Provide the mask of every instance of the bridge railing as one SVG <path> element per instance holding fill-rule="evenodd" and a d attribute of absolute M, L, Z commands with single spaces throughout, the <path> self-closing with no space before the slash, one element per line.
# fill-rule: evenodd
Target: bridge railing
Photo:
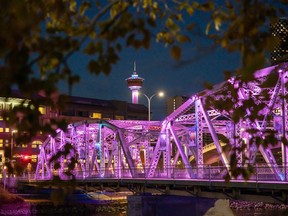
<path fill-rule="evenodd" d="M 177 167 L 174 166 L 162 168 L 159 167 L 155 169 L 154 175 L 151 179 L 161 179 L 166 178 L 178 180 L 176 179 L 184 179 L 207 180 L 212 181 L 223 180 L 228 171 L 225 166 L 217 166 L 203 165 L 202 167 L 198 167 L 186 168 L 181 166 Z M 148 169 L 144 168 L 132 168 L 135 174 L 132 178 L 131 172 L 129 168 L 122 168 L 118 170 L 109 168 L 109 169 L 100 170 L 91 172 L 87 171 L 74 171 L 75 179 L 100 179 L 104 178 L 109 179 L 134 178 L 147 179 Z M 281 175 L 283 176 L 280 180 L 270 167 L 266 165 L 258 165 L 254 167 L 253 174 L 252 172 L 248 180 L 255 181 L 288 181 L 288 176 L 285 177 L 284 173 L 287 171 L 288 167 L 280 166 Z M 41 177 L 41 173 L 38 173 L 37 178 L 34 172 L 30 174 L 17 177 L 19 180 L 47 180 L 50 178 L 46 176 L 43 178 Z M 60 175 L 63 180 L 68 180 L 69 178 L 63 174 Z M 54 175 L 58 175 L 58 171 L 54 171 Z M 243 180 L 243 177 L 239 177 L 238 180 Z"/>

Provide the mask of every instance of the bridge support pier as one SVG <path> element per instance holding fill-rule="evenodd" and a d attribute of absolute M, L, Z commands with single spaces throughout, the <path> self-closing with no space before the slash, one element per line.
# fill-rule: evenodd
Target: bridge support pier
<path fill-rule="evenodd" d="M 101 183 L 99 187 L 102 192 L 104 189 L 103 183 L 102 185 Z"/>
<path fill-rule="evenodd" d="M 282 193 L 282 199 L 285 204 L 287 204 L 288 202 L 288 198 L 287 193 L 288 192 L 284 191 Z"/>
<path fill-rule="evenodd" d="M 138 195 L 142 194 L 146 192 L 146 184 L 130 184 L 129 183 L 128 188 L 131 192 L 133 192 L 134 195 Z"/>
<path fill-rule="evenodd" d="M 193 190 L 193 195 L 198 196 L 200 194 L 201 190 L 199 187 L 194 187 Z"/>
<path fill-rule="evenodd" d="M 119 182 L 116 187 L 115 191 L 118 192 L 120 191 L 120 187 Z"/>
<path fill-rule="evenodd" d="M 232 191 L 232 197 L 235 199 L 239 199 L 241 195 L 241 193 L 240 189 L 233 188 Z"/>
<path fill-rule="evenodd" d="M 168 186 L 166 186 L 165 190 L 165 194 L 170 194 L 171 190 L 170 192 L 170 187 Z"/>

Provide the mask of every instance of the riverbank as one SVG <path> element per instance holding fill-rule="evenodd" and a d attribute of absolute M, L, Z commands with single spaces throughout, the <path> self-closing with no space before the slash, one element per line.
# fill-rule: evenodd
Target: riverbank
<path fill-rule="evenodd" d="M 127 203 L 111 202 L 109 203 L 93 205 L 89 204 L 73 204 L 54 206 L 51 202 L 47 203 L 31 203 L 23 202 L 25 203 L 10 204 L 6 203 L 0 205 L 0 216 L 22 216 L 45 215 L 60 215 L 79 216 L 83 215 L 100 216 L 125 216 L 128 214 L 126 213 L 127 207 Z"/>
<path fill-rule="evenodd" d="M 263 209 L 278 210 L 280 209 L 287 212 L 288 214 L 288 205 L 282 204 L 276 204 L 260 202 L 253 202 L 234 200 L 230 200 L 230 204 L 229 204 L 231 209 L 239 210 L 246 209 Z"/>
<path fill-rule="evenodd" d="M 108 200 L 108 198 L 101 200 L 93 200 L 88 197 L 84 197 L 82 194 L 76 195 L 79 198 L 71 198 L 65 201 L 65 203 L 61 205 L 55 205 L 50 201 L 46 199 L 42 199 L 34 195 L 27 199 L 15 194 L 9 192 L 0 187 L 0 216 L 17 216 L 46 215 L 61 215 L 78 216 L 82 215 L 105 216 L 127 216 L 127 204 L 126 200 L 120 199 L 112 199 Z"/>
<path fill-rule="evenodd" d="M 106 216 L 126 216 L 127 207 L 127 203 L 115 201 L 111 201 L 113 202 L 108 202 L 100 204 L 71 204 L 56 206 L 50 203 L 38 203 L 36 206 L 35 203 L 32 207 L 31 212 L 37 212 L 38 215 L 68 215 L 69 213 L 69 216 L 73 215 L 77 215 L 77 216 L 81 215 Z"/>
<path fill-rule="evenodd" d="M 16 195 L 11 193 L 6 190 L 4 190 L 0 185 L 0 207 L 2 203 L 3 204 L 12 204 L 23 203 L 24 201 L 24 199 L 19 196 Z"/>
<path fill-rule="evenodd" d="M 106 193 L 106 194 L 97 192 L 79 193 L 74 195 L 68 199 L 61 205 L 54 205 L 47 197 L 42 194 L 29 194 L 26 198 L 23 194 L 17 195 L 9 192 L 0 187 L 0 215 L 9 216 L 52 215 L 61 215 L 78 216 L 82 215 L 105 216 L 127 216 L 127 204 L 126 195 L 119 193 Z M 258 202 L 253 202 L 234 200 L 226 200 L 228 206 L 233 212 L 235 216 L 273 216 L 288 215 L 288 205 L 282 204 L 277 204 Z M 160 207 L 163 212 L 163 208 L 168 210 L 170 205 L 177 206 L 178 203 L 180 207 L 183 205 L 189 207 L 190 210 L 192 205 L 196 205 L 195 208 L 199 210 L 199 204 L 207 206 L 207 203 L 211 203 L 212 208 L 214 201 L 209 201 L 210 199 L 205 200 L 199 203 L 200 198 L 192 197 L 166 196 L 168 195 L 158 196 L 161 199 L 151 202 L 158 197 L 154 196 L 149 197 L 144 195 L 144 197 L 149 198 L 147 202 L 149 202 L 146 207 L 152 208 L 153 207 Z M 160 200 L 166 200 L 169 204 L 167 208 L 167 203 L 163 202 L 163 206 Z M 181 209 L 177 208 L 179 214 Z M 208 211 L 203 209 L 203 213 Z M 222 206 L 219 210 L 223 211 Z"/>
<path fill-rule="evenodd" d="M 236 216 L 256 216 L 254 215 L 261 216 L 287 216 L 288 214 L 288 205 L 282 204 L 269 203 L 259 202 L 253 202 L 234 200 L 230 200 L 229 206 Z"/>

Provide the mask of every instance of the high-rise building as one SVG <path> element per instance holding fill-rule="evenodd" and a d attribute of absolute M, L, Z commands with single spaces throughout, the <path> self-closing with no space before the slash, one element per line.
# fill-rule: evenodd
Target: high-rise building
<path fill-rule="evenodd" d="M 148 111 L 147 107 L 141 104 L 137 104 L 127 103 L 126 101 L 112 100 L 103 100 L 90 98 L 71 96 L 67 97 L 64 102 L 65 104 L 65 109 L 52 111 L 51 107 L 41 106 L 40 105 L 39 110 L 42 114 L 40 119 L 41 125 L 49 122 L 52 117 L 65 120 L 68 124 L 71 123 L 87 120 L 97 119 L 110 120 L 146 120 L 147 118 Z M 27 166 L 28 163 L 32 164 L 32 169 L 35 169 L 37 161 L 37 156 L 39 153 L 39 149 L 47 137 L 45 134 L 39 134 L 32 139 L 31 142 L 27 143 L 16 144 L 15 138 L 17 135 L 17 130 L 8 126 L 2 116 L 4 111 L 9 111 L 23 103 L 24 99 L 27 100 L 23 95 L 16 91 L 14 91 L 12 96 L 8 98 L 0 96 L 0 175 L 1 173 L 1 168 L 9 158 L 13 161 L 20 162 L 23 166 Z M 38 98 L 43 96 L 37 95 Z"/>
<path fill-rule="evenodd" d="M 173 96 L 175 97 L 171 97 L 167 99 L 166 104 L 166 114 L 168 115 L 172 113 L 173 112 L 185 102 L 190 98 L 186 96 Z"/>
<path fill-rule="evenodd" d="M 126 78 L 127 84 L 129 88 L 132 92 L 132 103 L 134 104 L 138 104 L 138 99 L 139 91 L 142 87 L 144 79 L 138 76 L 138 74 L 136 72 L 136 64 L 134 61 L 134 71 L 130 78 Z"/>
<path fill-rule="evenodd" d="M 278 64 L 282 62 L 288 61 L 288 17 L 284 18 L 281 18 L 276 22 L 272 24 L 271 25 L 271 32 L 274 37 L 275 37 L 276 41 L 277 41 L 273 50 L 271 53 L 271 64 L 273 65 Z"/>

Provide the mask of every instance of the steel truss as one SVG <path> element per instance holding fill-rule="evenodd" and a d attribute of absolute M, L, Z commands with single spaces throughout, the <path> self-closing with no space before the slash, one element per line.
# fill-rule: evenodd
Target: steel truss
<path fill-rule="evenodd" d="M 103 178 L 111 177 L 118 178 L 126 177 L 139 178 L 157 178 L 162 177 L 169 178 L 176 176 L 180 178 L 205 178 L 206 173 L 203 155 L 205 150 L 214 146 L 218 153 L 220 164 L 226 168 L 222 173 L 229 172 L 229 165 L 230 161 L 229 154 L 222 149 L 228 143 L 233 147 L 240 148 L 244 142 L 247 146 L 246 152 L 236 151 L 237 166 L 245 166 L 245 163 L 255 164 L 256 156 L 260 154 L 264 159 L 275 179 L 286 181 L 288 170 L 280 167 L 286 167 L 288 158 L 288 148 L 281 143 L 281 137 L 287 137 L 288 121 L 288 106 L 285 99 L 288 95 L 287 90 L 288 64 L 283 64 L 256 71 L 254 76 L 255 80 L 239 87 L 239 82 L 234 78 L 215 86 L 210 90 L 203 91 L 190 97 L 186 102 L 162 121 L 144 121 L 112 120 L 108 121 L 100 120 L 91 120 L 70 124 L 65 132 L 58 130 L 56 138 L 49 137 L 42 145 L 38 159 L 36 178 L 41 179 L 50 179 L 54 175 L 58 175 L 64 179 L 68 163 L 74 158 L 78 161 L 73 173 L 78 178 L 98 177 Z M 221 98 L 232 97 L 226 86 L 231 87 L 237 92 L 238 97 L 234 107 L 240 107 L 248 100 L 253 100 L 255 105 L 266 104 L 260 109 L 261 116 L 252 121 L 247 118 L 251 113 L 250 109 L 244 110 L 239 122 L 233 122 L 232 117 L 233 112 L 217 110 L 212 105 L 208 106 L 207 97 Z M 282 164 L 278 162 L 272 152 L 273 143 L 265 149 L 263 146 L 257 147 L 248 131 L 252 128 L 258 129 L 260 135 L 267 130 L 274 130 L 279 138 L 277 145 L 282 151 Z M 55 155 L 60 151 L 64 152 L 67 142 L 73 146 L 66 155 L 55 159 Z M 270 74 L 276 77 L 274 85 L 263 85 Z M 227 138 L 227 143 L 220 142 L 220 136 Z M 244 158 L 250 158 L 246 162 Z M 54 169 L 57 163 L 58 169 Z"/>

